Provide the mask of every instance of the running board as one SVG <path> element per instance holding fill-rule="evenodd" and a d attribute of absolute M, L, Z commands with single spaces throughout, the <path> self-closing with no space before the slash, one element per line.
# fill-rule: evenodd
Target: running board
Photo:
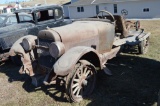
<path fill-rule="evenodd" d="M 114 48 L 109 52 L 108 52 L 101 54 L 100 55 L 101 60 L 103 65 L 110 59 L 111 59 L 115 57 L 116 57 L 116 56 L 120 49 L 120 46 L 117 46 L 119 47 Z"/>

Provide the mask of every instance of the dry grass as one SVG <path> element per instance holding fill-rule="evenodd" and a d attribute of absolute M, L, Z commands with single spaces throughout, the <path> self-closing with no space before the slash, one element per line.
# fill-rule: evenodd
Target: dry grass
<path fill-rule="evenodd" d="M 77 106 L 116 106 L 152 106 L 152 105 L 156 106 L 158 96 L 157 96 L 160 86 L 160 56 L 160 20 L 157 21 L 141 21 L 141 26 L 147 31 L 152 33 L 150 41 L 150 47 L 149 52 L 145 55 L 127 54 L 123 53 L 118 57 L 111 60 L 108 65 L 109 69 L 113 72 L 113 76 L 106 76 L 103 72 L 99 73 L 100 77 L 97 81 L 97 86 L 92 95 L 79 103 L 69 103 L 66 98 L 64 92 L 64 86 L 52 85 L 54 86 L 43 86 L 38 88 L 34 88 L 30 83 L 30 77 L 23 75 L 19 75 L 18 72 L 19 67 L 14 66 L 10 61 L 0 66 L 0 105 L 3 106 L 65 106 L 72 106 L 70 105 Z"/>

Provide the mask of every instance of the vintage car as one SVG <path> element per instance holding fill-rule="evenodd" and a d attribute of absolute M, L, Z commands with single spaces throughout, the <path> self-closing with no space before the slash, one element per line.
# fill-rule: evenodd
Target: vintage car
<path fill-rule="evenodd" d="M 13 44 L 16 41 L 21 37 L 29 34 L 33 35 L 37 35 L 40 30 L 48 28 L 55 27 L 63 25 L 67 24 L 66 23 L 63 18 L 63 10 L 61 6 L 57 5 L 44 5 L 40 6 L 32 7 L 20 9 L 15 11 L 16 19 L 18 23 L 13 25 L 8 26 L 1 28 L 0 29 L 0 62 L 7 61 L 5 60 L 9 59 L 9 55 L 8 53 L 10 49 L 10 48 Z M 17 56 L 13 57 L 12 56 L 12 60 L 16 63 L 18 64 L 20 63 L 18 60 Z M 25 13 L 30 15 L 28 16 L 32 16 L 32 18 L 28 17 L 22 17 L 21 13 Z M 13 19 L 12 20 L 13 22 Z"/>
<path fill-rule="evenodd" d="M 105 74 L 112 75 L 111 71 L 105 66 L 106 62 L 116 56 L 120 49 L 122 45 L 140 45 L 143 41 L 143 45 L 141 47 L 144 51 L 149 45 L 148 40 L 150 33 L 145 33 L 144 30 L 139 28 L 138 22 L 132 23 L 134 22 L 126 21 L 120 16 L 114 16 L 110 13 L 106 11 L 100 11 L 96 18 L 90 18 L 74 20 L 72 23 L 61 27 L 49 28 L 45 30 L 41 30 L 38 34 L 38 36 L 28 35 L 19 39 L 19 40 L 15 42 L 10 51 L 10 56 L 20 55 L 22 60 L 23 64 L 19 72 L 22 74 L 28 74 L 32 79 L 32 83 L 36 86 L 38 86 L 39 82 L 42 77 L 40 76 L 45 76 L 42 82 L 46 85 L 54 84 L 58 84 L 58 82 L 65 84 L 66 88 L 66 92 L 70 100 L 75 102 L 79 102 L 85 97 L 92 93 L 95 86 L 96 80 L 96 75 L 99 70 L 104 70 Z M 105 13 L 110 15 L 101 16 L 101 13 Z M 55 82 L 60 79 L 62 81 Z"/>
<path fill-rule="evenodd" d="M 12 13 L 2 13 L 4 14 L 0 14 L 0 27 L 3 27 L 8 26 L 14 24 L 18 23 L 17 22 L 16 15 Z M 24 13 L 22 13 L 20 14 L 19 15 L 21 21 L 26 21 L 33 20 L 32 16 Z"/>

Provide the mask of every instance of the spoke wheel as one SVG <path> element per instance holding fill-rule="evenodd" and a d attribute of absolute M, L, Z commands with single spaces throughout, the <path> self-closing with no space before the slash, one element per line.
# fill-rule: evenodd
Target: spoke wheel
<path fill-rule="evenodd" d="M 96 80 L 96 72 L 95 68 L 92 64 L 85 60 L 81 60 L 75 65 L 75 69 L 66 77 L 68 77 L 66 82 L 66 86 L 67 94 L 68 95 L 70 100 L 74 102 L 80 102 L 85 97 L 91 94 L 95 86 Z"/>
<path fill-rule="evenodd" d="M 139 43 L 138 48 L 140 54 L 146 54 L 148 50 L 149 46 L 149 37 L 144 40 L 140 42 L 142 43 Z"/>

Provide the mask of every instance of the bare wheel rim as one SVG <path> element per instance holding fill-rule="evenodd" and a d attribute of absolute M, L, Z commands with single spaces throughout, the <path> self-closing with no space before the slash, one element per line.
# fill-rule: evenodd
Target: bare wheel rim
<path fill-rule="evenodd" d="M 71 99 L 76 102 L 79 102 L 80 101 L 85 97 L 92 93 L 93 90 L 95 85 L 96 77 L 95 72 L 95 68 L 93 66 L 89 65 L 89 66 L 81 64 L 79 67 L 77 67 L 75 72 L 71 80 L 70 93 Z"/>
<path fill-rule="evenodd" d="M 149 46 L 149 37 L 144 40 L 142 41 L 141 42 L 138 46 L 139 53 L 142 54 L 146 54 L 148 50 Z"/>

